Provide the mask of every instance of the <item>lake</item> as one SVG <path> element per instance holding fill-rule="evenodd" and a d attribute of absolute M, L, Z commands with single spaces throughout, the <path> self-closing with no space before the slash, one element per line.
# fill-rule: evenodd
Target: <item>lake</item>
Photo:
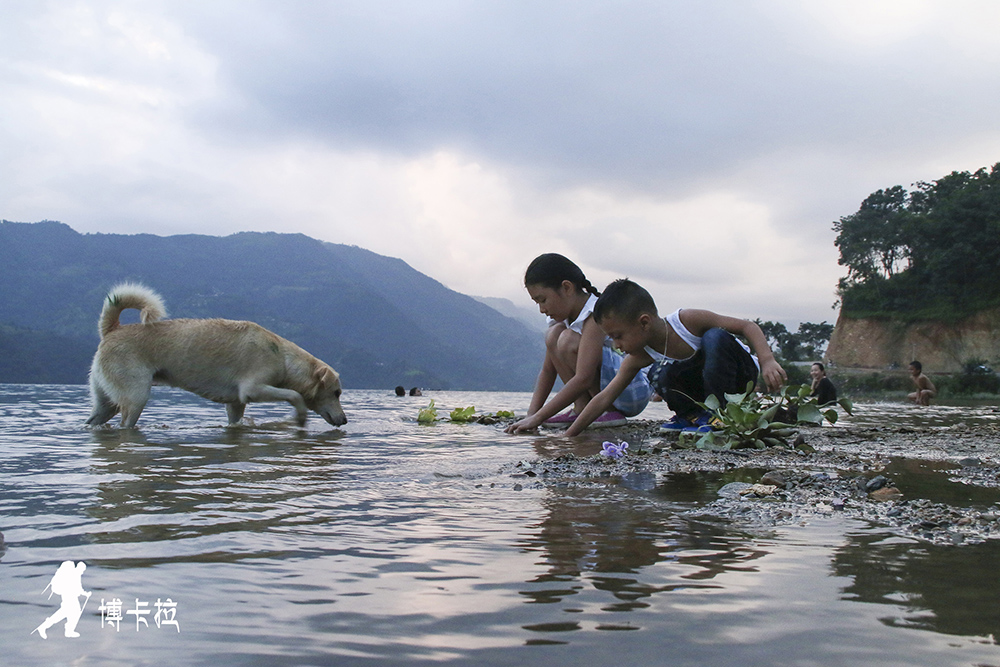
<path fill-rule="evenodd" d="M 87 392 L 84 386 L 0 385 L 0 529 L 7 549 L 0 553 L 0 647 L 4 665 L 574 665 L 666 664 L 671 665 L 1000 665 L 1000 544 L 940 547 L 894 536 L 886 530 L 836 516 L 764 532 L 697 516 L 711 490 L 636 485 L 612 478 L 592 489 L 502 475 L 500 466 L 555 450 L 591 455 L 600 450 L 601 433 L 595 430 L 573 443 L 547 436 L 507 436 L 495 425 L 415 422 L 418 411 L 433 397 L 445 417 L 451 408 L 473 405 L 480 411 L 526 410 L 528 393 L 428 392 L 426 396 L 397 398 L 389 391 L 345 391 L 348 425 L 334 430 L 314 414 L 304 430 L 287 425 L 288 406 L 252 404 L 247 411 L 256 426 L 226 428 L 225 408 L 180 391 L 156 387 L 136 430 L 87 429 Z M 61 621 L 43 639 L 32 631 L 59 609 L 60 599 L 46 590 L 61 561 L 85 561 L 81 584 L 91 595 L 77 626 L 78 638 L 65 638 Z M 899 419 L 918 425 L 998 419 L 996 407 L 915 409 L 876 403 L 858 410 L 857 424 Z M 655 403 L 641 417 L 665 420 L 671 413 Z"/>

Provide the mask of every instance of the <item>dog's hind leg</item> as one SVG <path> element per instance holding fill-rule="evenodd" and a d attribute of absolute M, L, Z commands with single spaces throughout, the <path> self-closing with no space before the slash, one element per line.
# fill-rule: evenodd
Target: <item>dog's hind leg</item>
<path fill-rule="evenodd" d="M 120 425 L 121 428 L 134 428 L 142 411 L 145 407 L 145 403 L 138 405 L 123 405 L 122 410 L 122 415 Z"/>
<path fill-rule="evenodd" d="M 119 412 L 118 407 L 107 395 L 100 387 L 94 386 L 92 389 L 92 399 L 93 405 L 91 414 L 85 424 L 96 426 L 105 424 Z"/>
<path fill-rule="evenodd" d="M 123 396 L 120 401 L 121 413 L 121 417 L 120 428 L 134 428 L 143 410 L 149 399 L 151 387 L 151 383 L 132 395 Z"/>
<path fill-rule="evenodd" d="M 226 407 L 229 425 L 234 425 L 238 423 L 242 420 L 246 406 L 246 403 L 233 402 L 231 403 L 226 403 Z"/>

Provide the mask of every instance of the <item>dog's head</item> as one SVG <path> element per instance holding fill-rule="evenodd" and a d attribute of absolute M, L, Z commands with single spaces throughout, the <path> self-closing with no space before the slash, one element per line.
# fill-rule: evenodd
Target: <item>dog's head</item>
<path fill-rule="evenodd" d="M 321 364 L 314 372 L 312 378 L 312 387 L 303 396 L 308 408 L 323 417 L 325 421 L 334 426 L 341 426 L 347 423 L 347 418 L 340 404 L 340 398 L 342 391 L 339 375 L 329 365 Z"/>

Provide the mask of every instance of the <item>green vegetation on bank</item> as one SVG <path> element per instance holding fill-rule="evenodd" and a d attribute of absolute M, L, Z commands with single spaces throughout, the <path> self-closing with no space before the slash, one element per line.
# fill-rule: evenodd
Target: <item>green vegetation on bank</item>
<path fill-rule="evenodd" d="M 843 314 L 856 318 L 883 317 L 904 321 L 929 320 L 954 322 L 988 308 L 1000 306 L 1000 282 L 996 278 L 1000 262 L 1000 168 L 1000 162 L 988 170 L 984 168 L 974 172 L 954 172 L 932 183 L 919 182 L 909 191 L 898 185 L 872 194 L 863 201 L 858 211 L 834 223 L 840 255 L 839 263 L 848 268 L 848 276 L 840 281 L 838 289 Z"/>
<path fill-rule="evenodd" d="M 834 325 L 824 322 L 818 324 L 807 322 L 800 323 L 797 332 L 790 332 L 781 322 L 762 321 L 757 319 L 753 320 L 761 329 L 780 363 L 806 361 L 814 362 L 822 361 L 826 346 L 834 330 Z"/>

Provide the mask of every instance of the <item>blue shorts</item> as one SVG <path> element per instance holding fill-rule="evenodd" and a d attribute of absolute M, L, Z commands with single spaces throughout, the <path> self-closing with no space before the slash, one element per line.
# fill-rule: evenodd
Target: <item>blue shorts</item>
<path fill-rule="evenodd" d="M 632 417 L 642 412 L 652 396 L 653 390 L 649 383 L 646 373 L 640 371 L 613 404 L 614 408 L 627 417 Z M 601 370 L 600 386 L 602 390 L 610 383 L 617 373 L 625 356 L 609 346 L 604 346 Z"/>

